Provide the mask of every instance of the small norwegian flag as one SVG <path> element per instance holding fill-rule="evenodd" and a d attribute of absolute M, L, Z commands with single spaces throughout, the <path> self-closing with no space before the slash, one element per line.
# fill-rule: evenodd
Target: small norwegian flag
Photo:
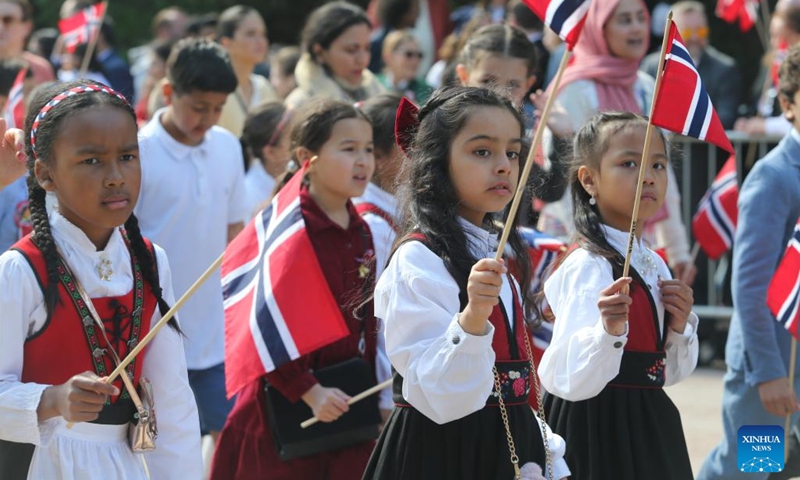
<path fill-rule="evenodd" d="M 724 130 L 695 66 L 674 22 L 670 21 L 668 44 L 659 92 L 655 101 L 652 118 L 652 124 L 680 134 L 712 143 L 733 154 L 734 150 Z"/>
<path fill-rule="evenodd" d="M 531 263 L 531 290 L 535 292 L 539 291 L 543 285 L 547 273 L 549 268 L 562 252 L 566 251 L 567 247 L 566 243 L 532 228 L 524 227 L 520 227 L 518 230 L 521 237 L 527 247 Z"/>
<path fill-rule="evenodd" d="M 7 128 L 24 128 L 24 121 L 25 107 L 23 91 L 25 78 L 27 77 L 28 69 L 24 66 L 17 75 L 8 96 L 3 112 L 3 116 L 7 123 Z"/>
<path fill-rule="evenodd" d="M 735 157 L 731 155 L 717 175 L 711 186 L 699 204 L 698 210 L 693 219 L 692 224 L 693 235 L 703 250 L 710 259 L 716 260 L 732 248 L 738 216 L 738 183 Z"/>
<path fill-rule="evenodd" d="M 78 45 L 88 43 L 96 36 L 105 15 L 107 5 L 105 1 L 89 7 L 66 19 L 60 20 L 58 25 L 63 41 L 64 47 L 68 53 L 73 53 Z"/>
<path fill-rule="evenodd" d="M 330 290 L 310 240 L 300 206 L 300 190 L 302 180 L 307 169 L 306 164 L 279 192 L 268 207 L 261 211 L 226 248 L 222 265 L 222 280 L 225 315 L 225 351 L 226 389 L 229 397 L 254 380 L 288 362 L 347 336 L 349 331 L 336 300 Z"/>
<path fill-rule="evenodd" d="M 718 0 L 715 13 L 719 18 L 728 23 L 735 23 L 738 21 L 740 30 L 745 33 L 754 27 L 758 17 L 758 0 Z"/>
<path fill-rule="evenodd" d="M 774 275 L 769 287 L 767 295 L 767 303 L 771 311 L 778 321 L 797 339 L 798 335 L 798 324 L 800 320 L 800 220 L 799 218 L 785 253 Z"/>
<path fill-rule="evenodd" d="M 570 50 L 576 45 L 581 31 L 585 22 L 591 0 L 523 0 L 524 3 L 551 29 L 566 42 Z M 608 1 L 606 0 L 596 0 L 599 1 Z"/>

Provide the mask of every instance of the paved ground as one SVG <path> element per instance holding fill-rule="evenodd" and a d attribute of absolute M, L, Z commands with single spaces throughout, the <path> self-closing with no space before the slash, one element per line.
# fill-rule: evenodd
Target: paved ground
<path fill-rule="evenodd" d="M 667 392 L 680 411 L 693 470 L 697 473 L 707 454 L 718 442 L 722 435 L 721 414 L 722 386 L 723 368 L 713 368 L 707 367 L 697 369 L 688 379 L 676 385 L 666 388 Z"/>

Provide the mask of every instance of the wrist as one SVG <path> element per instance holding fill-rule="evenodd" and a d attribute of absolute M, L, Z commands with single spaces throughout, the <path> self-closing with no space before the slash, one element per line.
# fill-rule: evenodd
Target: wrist
<path fill-rule="evenodd" d="M 60 415 L 58 411 L 56 399 L 58 395 L 59 386 L 48 386 L 42 393 L 37 410 L 38 421 L 42 422 Z"/>
<path fill-rule="evenodd" d="M 315 401 L 319 393 L 323 387 L 317 383 L 303 394 L 301 398 L 308 406 L 313 408 L 313 406 L 316 402 Z"/>
<path fill-rule="evenodd" d="M 468 304 L 465 308 L 459 315 L 458 323 L 464 331 L 468 334 L 476 336 L 481 336 L 486 334 L 488 318 L 475 314 Z"/>

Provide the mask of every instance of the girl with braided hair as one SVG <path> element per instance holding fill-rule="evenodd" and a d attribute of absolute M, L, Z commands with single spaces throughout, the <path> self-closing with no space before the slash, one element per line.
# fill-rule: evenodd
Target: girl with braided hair
<path fill-rule="evenodd" d="M 188 382 L 181 335 L 176 322 L 160 333 L 125 371 L 135 389 L 148 378 L 159 413 L 158 447 L 141 458 L 133 452 L 126 437 L 136 412 L 129 390 L 119 379 L 109 385 L 103 380 L 116 366 L 115 354 L 123 359 L 168 309 L 173 299 L 170 271 L 164 251 L 142 237 L 133 210 L 138 197 L 141 177 L 135 113 L 123 96 L 100 83 L 82 81 L 50 86 L 33 99 L 26 123 L 25 146 L 29 172 L 28 185 L 33 231 L 0 256 L 0 312 L 0 478 L 119 479 L 147 479 L 147 469 L 154 478 L 172 478 L 177 467 L 186 478 L 202 477 L 197 410 Z M 48 193 L 55 196 L 57 207 L 48 214 L 44 200 Z"/>

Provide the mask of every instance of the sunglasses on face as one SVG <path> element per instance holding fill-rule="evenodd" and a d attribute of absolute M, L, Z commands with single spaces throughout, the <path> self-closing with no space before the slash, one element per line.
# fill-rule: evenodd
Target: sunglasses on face
<path fill-rule="evenodd" d="M 709 27 L 698 27 L 696 28 L 684 28 L 680 30 L 681 37 L 685 39 L 690 38 L 707 39 L 709 34 Z"/>
<path fill-rule="evenodd" d="M 422 59 L 423 57 L 423 53 L 419 51 L 406 51 L 402 53 L 404 55 L 406 59 L 410 60 L 417 59 Z"/>

